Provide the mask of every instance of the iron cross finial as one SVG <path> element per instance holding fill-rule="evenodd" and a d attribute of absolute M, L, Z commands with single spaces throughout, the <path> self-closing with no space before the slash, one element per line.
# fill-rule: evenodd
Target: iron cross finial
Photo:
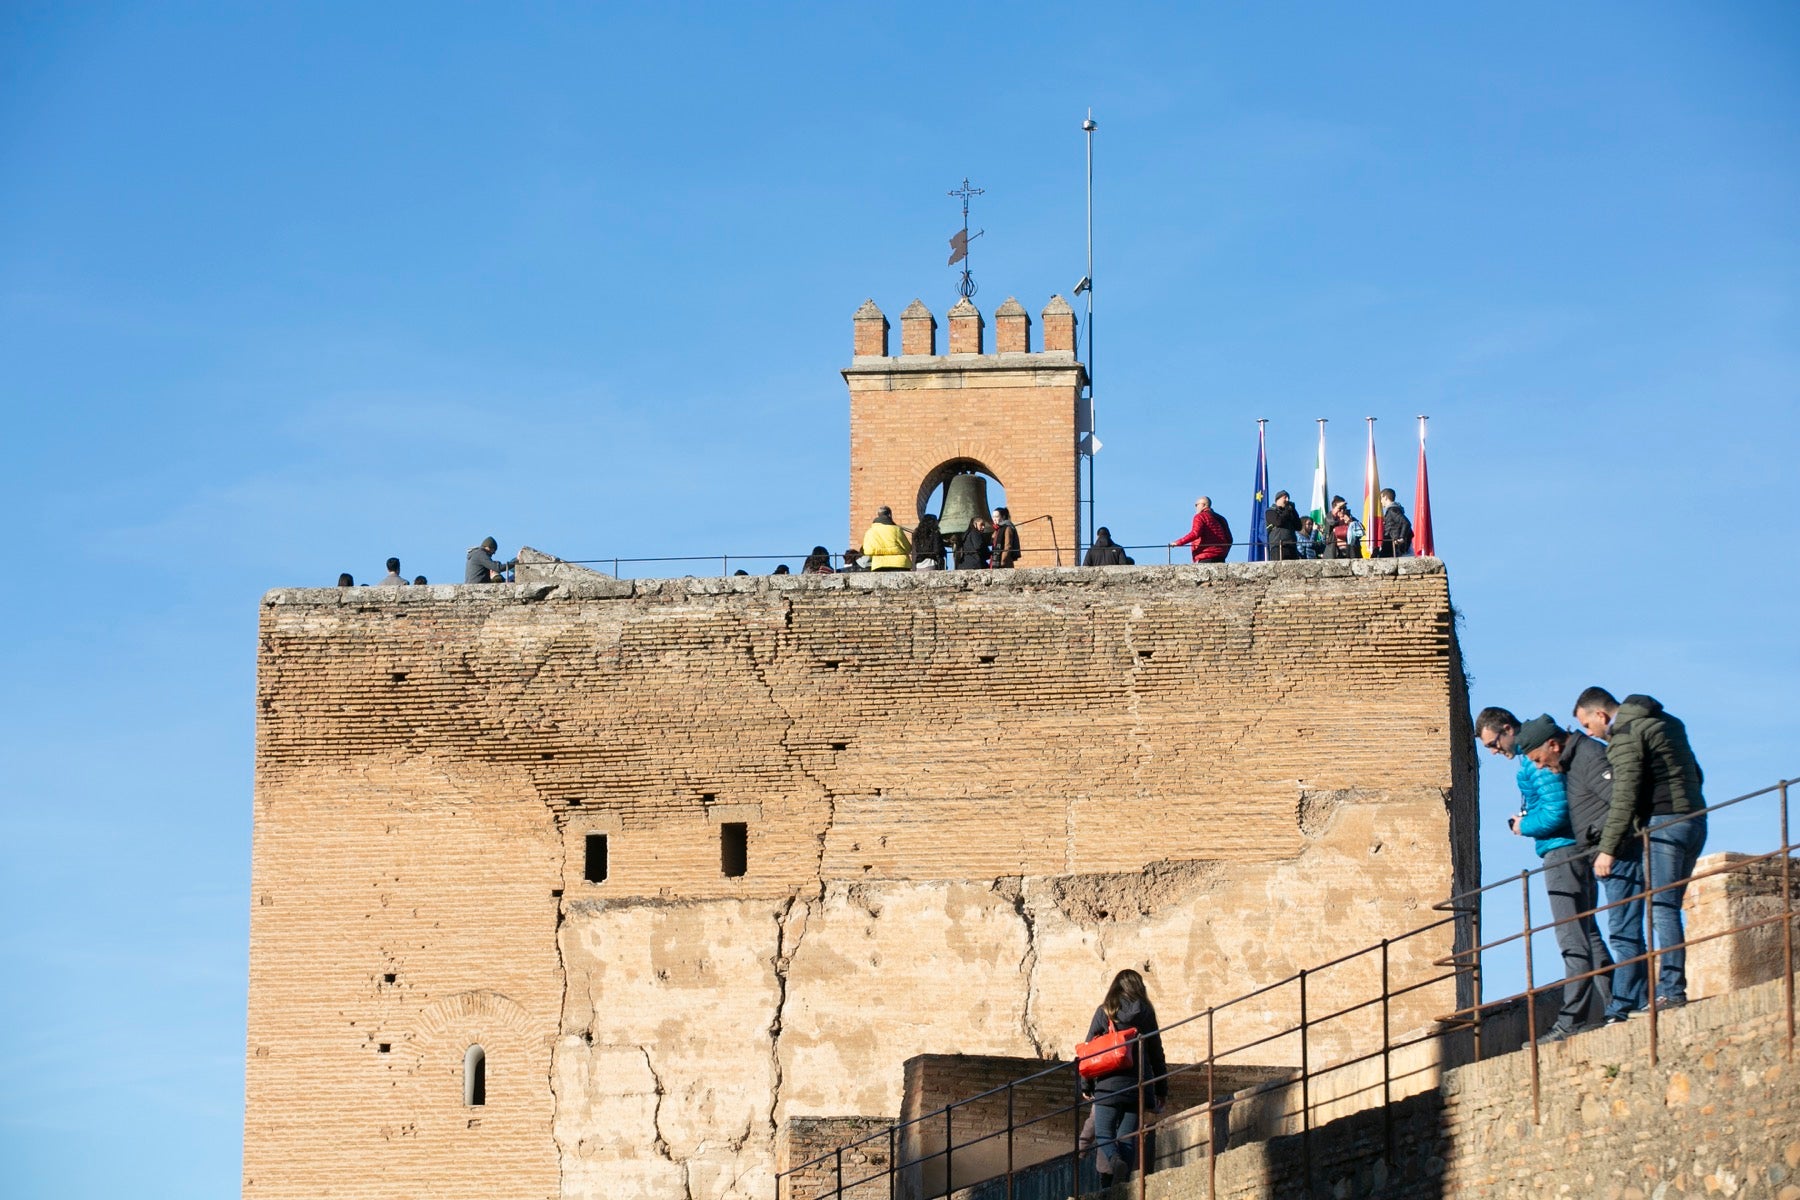
<path fill-rule="evenodd" d="M 966 299 L 970 297 L 978 290 L 968 266 L 969 240 L 981 236 L 985 230 L 969 234 L 969 201 L 971 197 L 984 194 L 985 189 L 972 186 L 966 176 L 960 187 L 947 193 L 952 197 L 960 197 L 962 204 L 962 230 L 950 239 L 951 251 L 948 265 L 954 265 L 960 261 L 964 263 L 958 286 L 959 294 Z"/>

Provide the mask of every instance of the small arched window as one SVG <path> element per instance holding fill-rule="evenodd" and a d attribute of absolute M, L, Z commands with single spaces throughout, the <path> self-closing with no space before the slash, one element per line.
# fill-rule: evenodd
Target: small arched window
<path fill-rule="evenodd" d="M 478 1044 L 469 1047 L 465 1055 L 463 1088 L 465 1106 L 485 1106 L 486 1078 L 486 1059 L 484 1049 Z"/>

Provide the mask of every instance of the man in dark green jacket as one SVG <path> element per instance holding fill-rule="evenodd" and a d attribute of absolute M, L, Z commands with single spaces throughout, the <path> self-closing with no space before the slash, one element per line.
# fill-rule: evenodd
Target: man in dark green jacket
<path fill-rule="evenodd" d="M 1652 697 L 1633 693 L 1621 703 L 1603 688 L 1589 687 L 1576 701 L 1575 718 L 1590 735 L 1607 740 L 1607 761 L 1612 770 L 1612 801 L 1595 860 L 1595 874 L 1605 880 L 1609 901 L 1672 884 L 1652 897 L 1652 925 L 1658 947 L 1679 946 L 1686 940 L 1680 911 L 1687 883 L 1706 841 L 1707 821 L 1702 791 L 1703 775 L 1682 722 L 1670 714 Z M 1658 1006 L 1678 1006 L 1686 1002 L 1685 948 L 1662 951 L 1656 992 Z M 1648 883 L 1633 878 L 1625 844 L 1646 830 L 1650 836 L 1649 862 L 1636 865 L 1647 869 Z"/>

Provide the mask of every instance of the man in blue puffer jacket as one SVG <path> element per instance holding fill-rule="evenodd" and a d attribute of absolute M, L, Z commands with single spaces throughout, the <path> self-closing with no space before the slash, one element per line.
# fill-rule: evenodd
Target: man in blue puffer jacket
<path fill-rule="evenodd" d="M 1543 876 L 1565 969 L 1564 1001 L 1553 1026 L 1539 1041 L 1544 1044 L 1562 1041 L 1586 1025 L 1596 985 L 1592 978 L 1578 978 L 1595 967 L 1583 923 L 1570 919 L 1593 903 L 1582 904 L 1581 866 L 1586 860 L 1582 850 L 1577 846 L 1569 817 L 1564 777 L 1533 763 L 1519 748 L 1520 741 L 1536 746 L 1559 729 L 1547 714 L 1523 725 L 1507 709 L 1487 708 L 1477 716 L 1477 736 L 1489 751 L 1519 760 L 1516 780 L 1522 799 L 1521 810 L 1507 820 L 1511 832 L 1534 839 L 1536 852 L 1544 862 Z"/>

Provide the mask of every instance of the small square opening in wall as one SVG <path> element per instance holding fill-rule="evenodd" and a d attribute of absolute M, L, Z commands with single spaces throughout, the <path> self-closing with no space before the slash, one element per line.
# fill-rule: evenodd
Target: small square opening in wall
<path fill-rule="evenodd" d="M 383 982 L 386 984 L 394 984 L 397 980 L 397 974 L 392 972 L 383 974 Z"/>
<path fill-rule="evenodd" d="M 391 1053 L 391 1043 L 382 1042 L 378 1044 L 378 1052 L 384 1054 Z"/>
<path fill-rule="evenodd" d="M 722 875 L 729 878 L 743 877 L 747 872 L 747 823 L 729 822 L 720 825 Z"/>
<path fill-rule="evenodd" d="M 600 833 L 588 833 L 584 840 L 584 877 L 587 882 L 600 883 L 606 880 L 608 873 L 608 835 Z"/>

